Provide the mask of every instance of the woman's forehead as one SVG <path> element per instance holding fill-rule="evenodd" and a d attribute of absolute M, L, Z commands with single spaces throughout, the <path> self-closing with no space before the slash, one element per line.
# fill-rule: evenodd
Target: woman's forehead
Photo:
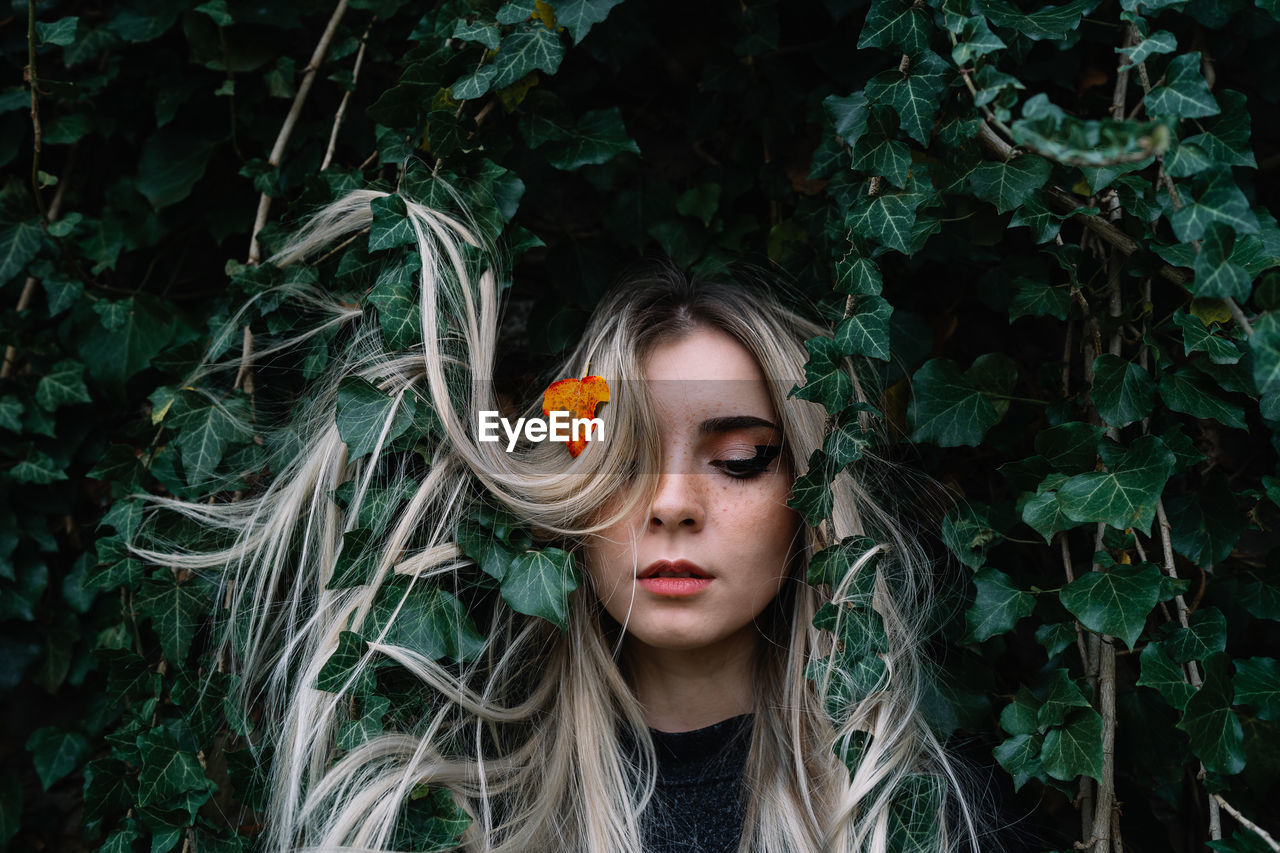
<path fill-rule="evenodd" d="M 707 420 L 743 417 L 777 425 L 778 421 L 761 368 L 746 348 L 724 333 L 707 330 L 658 347 L 650 354 L 645 373 L 647 391 L 659 416 L 665 421 L 679 421 L 695 428 Z"/>

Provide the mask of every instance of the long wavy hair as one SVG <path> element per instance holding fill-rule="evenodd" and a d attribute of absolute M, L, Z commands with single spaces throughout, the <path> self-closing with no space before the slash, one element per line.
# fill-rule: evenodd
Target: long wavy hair
<path fill-rule="evenodd" d="M 501 310 L 498 268 L 466 219 L 405 200 L 419 258 L 421 340 L 401 351 L 388 349 L 372 316 L 310 284 L 287 284 L 279 295 L 305 305 L 317 319 L 310 330 L 267 351 L 282 350 L 323 329 L 342 328 L 344 344 L 286 427 L 296 436 L 265 487 L 238 502 L 202 503 L 154 497 L 154 513 L 173 512 L 224 535 L 223 547 L 196 552 L 153 537 L 136 550 L 148 560 L 216 577 L 221 605 L 218 657 L 238 676 L 240 702 L 257 707 L 270 768 L 263 849 L 392 850 L 406 800 L 423 784 L 446 790 L 471 819 L 460 849 L 489 853 L 639 851 L 657 773 L 653 741 L 620 661 L 621 627 L 604 611 L 588 578 L 568 596 L 567 629 L 494 601 L 482 620 L 483 647 L 452 662 L 396 642 L 395 619 L 408 595 L 437 588 L 466 601 L 478 572 L 457 544 L 457 526 L 480 505 L 503 511 L 569 552 L 652 498 L 657 479 L 635 473 L 659 470 L 658 424 L 639 380 L 646 353 L 702 324 L 724 331 L 752 353 L 766 377 L 792 471 L 800 472 L 824 438 L 824 408 L 787 396 L 804 379 L 805 339 L 831 333 L 762 290 L 724 282 L 691 282 L 668 265 L 631 279 L 607 295 L 556 376 L 581 376 L 588 370 L 625 389 L 600 410 L 608 441 L 592 441 L 577 459 L 549 442 L 516 451 L 474 437 L 479 411 L 500 409 L 492 386 Z M 922 818 L 938 827 L 935 850 L 978 848 L 985 820 L 964 768 L 923 722 L 924 648 L 932 596 L 933 564 L 901 523 L 873 499 L 877 466 L 870 453 L 835 478 L 833 515 L 820 529 L 802 524 L 804 542 L 779 593 L 761 616 L 753 731 L 745 766 L 746 816 L 739 852 L 887 851 L 904 791 L 934 791 Z M 429 700 L 421 718 L 339 751 L 339 730 L 352 719 L 349 697 L 314 686 L 347 630 L 368 641 L 342 685 L 348 690 L 388 658 L 416 678 Z M 881 680 L 870 689 L 851 694 L 839 671 L 812 678 L 811 664 L 833 656 L 834 634 L 812 624 L 823 603 L 848 601 L 874 571 L 874 604 L 889 640 Z M 370 202 L 387 194 L 359 190 L 318 211 L 269 262 L 281 267 L 313 260 L 371 224 Z M 351 459 L 336 420 L 340 385 L 354 376 L 371 383 L 392 399 L 371 452 Z M 876 541 L 836 588 L 806 582 L 807 565 L 815 551 L 857 533 Z M 425 473 L 389 449 L 393 421 L 409 406 L 429 406 L 434 423 Z M 374 532 L 366 546 L 371 568 L 366 583 L 330 589 L 345 539 L 358 523 Z M 371 496 L 389 487 L 408 500 L 375 502 Z M 541 396 L 524 401 L 527 415 L 539 414 Z M 220 368 L 206 363 L 193 381 Z M 345 507 L 332 497 L 347 488 Z"/>

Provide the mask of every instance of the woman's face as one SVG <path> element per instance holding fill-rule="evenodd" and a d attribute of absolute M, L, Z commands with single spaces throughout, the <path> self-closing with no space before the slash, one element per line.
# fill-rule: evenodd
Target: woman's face
<path fill-rule="evenodd" d="M 716 644 L 755 642 L 755 619 L 779 591 L 799 535 L 799 516 L 786 506 L 794 474 L 780 453 L 782 437 L 760 367 L 746 349 L 724 332 L 701 326 L 692 333 L 657 346 L 645 362 L 645 373 L 660 429 L 662 465 L 654 501 L 586 542 L 586 568 L 605 609 L 627 630 L 628 642 L 672 650 L 695 650 Z M 655 572 L 661 575 L 694 574 L 702 577 L 645 577 Z"/>

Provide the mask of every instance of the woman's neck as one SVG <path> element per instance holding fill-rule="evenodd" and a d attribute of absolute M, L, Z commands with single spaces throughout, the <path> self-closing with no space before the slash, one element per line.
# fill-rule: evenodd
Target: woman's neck
<path fill-rule="evenodd" d="M 627 637 L 625 651 L 629 680 L 643 708 L 647 724 L 652 728 L 666 732 L 689 731 L 707 726 L 754 710 L 756 661 L 759 650 L 759 636 L 754 626 L 747 626 L 743 631 L 716 644 L 691 650 L 661 648 L 643 644 L 632 636 Z"/>

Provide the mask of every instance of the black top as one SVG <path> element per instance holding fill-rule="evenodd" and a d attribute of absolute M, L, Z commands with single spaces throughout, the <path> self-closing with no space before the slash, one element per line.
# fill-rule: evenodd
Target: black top
<path fill-rule="evenodd" d="M 697 730 L 671 733 L 649 729 L 656 750 L 658 774 L 654 796 L 642 818 L 645 853 L 736 853 L 745 817 L 745 797 L 742 781 L 754 720 L 753 714 L 743 714 Z M 987 850 L 1017 853 L 1042 849 L 1038 839 L 1014 821 L 1009 796 L 997 782 L 995 766 L 981 768 L 990 775 L 986 782 L 996 811 L 982 846 Z"/>
<path fill-rule="evenodd" d="M 656 751 L 658 771 L 655 793 L 643 817 L 644 849 L 647 853 L 733 853 L 737 850 L 745 815 L 742 777 L 751 737 L 753 714 L 743 714 L 694 731 L 670 733 L 649 729 Z"/>

